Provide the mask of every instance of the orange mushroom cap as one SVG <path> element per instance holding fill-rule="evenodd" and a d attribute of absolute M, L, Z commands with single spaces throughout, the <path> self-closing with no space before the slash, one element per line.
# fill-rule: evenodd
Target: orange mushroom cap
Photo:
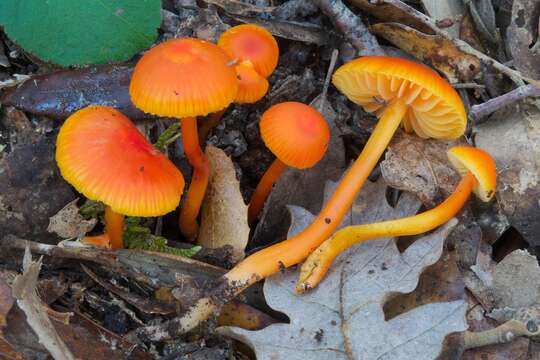
<path fill-rule="evenodd" d="M 235 68 L 239 84 L 238 91 L 235 100 L 238 103 L 254 103 L 262 98 L 268 92 L 269 85 L 267 80 L 256 72 L 252 64 L 249 60 L 247 60 L 235 66 Z"/>
<path fill-rule="evenodd" d="M 316 110 L 310 106 L 297 102 L 284 102 L 270 107 L 262 116 L 260 123 L 260 128 L 261 136 L 265 144 L 276 156 L 279 159 L 288 166 L 302 169 L 311 167 L 317 163 L 325 154 L 329 142 L 330 132 L 327 123 L 321 114 Z"/>
<path fill-rule="evenodd" d="M 222 48 L 231 58 L 241 62 L 249 59 L 253 64 L 256 71 L 262 76 L 266 78 L 273 72 L 277 65 L 279 56 L 279 49 L 276 41 L 272 34 L 264 28 L 253 24 L 245 24 L 231 27 L 221 35 L 218 41 L 218 46 Z"/>
<path fill-rule="evenodd" d="M 489 153 L 477 148 L 464 146 L 456 146 L 448 150 L 447 154 L 450 161 L 456 170 L 463 176 L 468 172 L 471 172 L 475 177 L 477 182 L 473 189 L 474 192 L 482 201 L 487 202 L 491 200 L 495 194 L 497 178 L 496 163 Z"/>
<path fill-rule="evenodd" d="M 449 84 L 434 71 L 422 64 L 399 58 L 374 56 L 358 58 L 340 67 L 333 75 L 333 84 L 352 101 L 362 106 L 365 111 L 378 113 L 383 110 L 385 105 L 397 98 L 403 99 L 409 108 L 402 122 L 406 131 L 410 132 L 414 130 L 420 137 L 427 138 L 455 139 L 464 133 L 466 126 L 467 118 L 463 104 L 459 95 Z"/>
<path fill-rule="evenodd" d="M 135 67 L 132 77 L 129 90 L 131 99 L 136 107 L 146 112 L 154 115 L 179 118 L 201 116 L 224 109 L 235 99 L 238 85 L 235 70 L 230 64 L 230 59 L 222 49 L 215 45 L 200 39 L 184 38 L 168 40 L 154 47 L 144 54 Z"/>
<path fill-rule="evenodd" d="M 150 144 L 128 118 L 113 108 L 105 106 L 91 106 L 78 111 L 71 115 L 61 127 L 56 143 L 56 160 L 62 176 L 80 192 L 90 199 L 101 201 L 111 207 L 114 212 L 130 216 L 142 216 L 146 217 L 163 215 L 173 210 L 178 206 L 184 186 L 184 179 L 181 173 L 170 160 Z"/>

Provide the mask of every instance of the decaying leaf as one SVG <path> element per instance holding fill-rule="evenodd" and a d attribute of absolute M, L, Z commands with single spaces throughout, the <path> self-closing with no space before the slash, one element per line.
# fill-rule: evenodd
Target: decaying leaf
<path fill-rule="evenodd" d="M 447 151 L 450 147 L 455 146 L 459 142 L 448 142 L 430 139 L 427 140 L 401 132 L 396 135 L 388 148 L 384 159 L 381 163 L 381 172 L 387 184 L 394 188 L 411 192 L 418 196 L 424 204 L 434 205 L 454 191 L 455 186 L 459 180 L 459 175 L 451 166 L 447 158 Z"/>
<path fill-rule="evenodd" d="M 540 112 L 536 107 L 522 102 L 501 111 L 491 117 L 490 121 L 478 126 L 475 139 L 476 145 L 490 153 L 497 160 L 498 176 L 497 197 L 499 204 L 511 223 L 525 238 L 532 245 L 540 245 L 540 204 L 538 200 L 540 195 Z"/>
<path fill-rule="evenodd" d="M 244 250 L 247 244 L 250 229 L 247 220 L 247 207 L 243 200 L 233 163 L 229 157 L 220 149 L 212 146 L 207 146 L 205 152 L 209 162 L 211 171 L 208 185 L 206 198 L 201 213 L 201 225 L 199 233 L 198 242 L 203 246 L 211 248 L 217 248 L 229 245 L 233 247 L 235 260 L 239 262 L 244 256 Z"/>
<path fill-rule="evenodd" d="M 465 10 L 461 1 L 449 0 L 422 0 L 422 3 L 428 14 L 438 24 L 440 28 L 447 32 L 451 37 L 455 38 L 459 37 L 461 19 L 465 12 Z"/>
<path fill-rule="evenodd" d="M 287 204 L 301 206 L 313 213 L 319 212 L 324 199 L 314 194 L 323 194 L 325 182 L 330 179 L 337 180 L 345 167 L 345 152 L 343 142 L 340 136 L 340 132 L 335 123 L 337 115 L 329 103 L 325 101 L 322 113 L 330 128 L 331 137 L 325 156 L 312 168 L 300 170 L 288 168 L 281 176 L 267 199 L 260 221 L 254 233 L 252 243 L 255 247 L 271 243 L 281 238 L 286 234 L 290 221 L 290 216 L 286 209 Z M 309 105 L 317 107 L 322 98 L 318 97 Z"/>
<path fill-rule="evenodd" d="M 26 316 L 26 320 L 39 338 L 39 342 L 50 352 L 54 359 L 61 360 L 74 360 L 75 358 L 70 350 L 58 334 L 47 314 L 44 305 L 39 298 L 36 290 L 37 282 L 41 266 L 41 259 L 36 262 L 32 262 L 29 247 L 25 252 L 23 263 L 23 274 L 17 276 L 13 282 L 12 287 L 13 296 L 17 299 L 17 304 Z"/>
<path fill-rule="evenodd" d="M 462 51 L 450 40 L 440 35 L 429 35 L 404 25 L 396 23 L 380 23 L 372 26 L 371 29 L 375 34 L 384 38 L 403 50 L 413 55 L 423 61 L 431 64 L 440 71 L 453 83 L 470 81 L 476 77 L 480 71 L 480 62 L 477 57 L 467 54 Z"/>
<path fill-rule="evenodd" d="M 49 225 L 47 231 L 55 233 L 63 239 L 78 238 L 84 235 L 96 225 L 97 219 L 93 218 L 89 220 L 85 220 L 79 213 L 79 207 L 77 206 L 78 198 L 69 203 L 56 214 L 50 217 Z"/>
<path fill-rule="evenodd" d="M 514 0 L 512 10 L 511 22 L 507 32 L 507 50 L 512 54 L 514 66 L 526 76 L 537 79 L 540 78 L 540 46 L 538 40 L 538 15 L 540 11 L 540 3 L 535 0 Z"/>
<path fill-rule="evenodd" d="M 11 288 L 4 278 L 0 276 L 0 328 L 5 327 L 6 325 L 6 317 L 13 305 L 14 299 L 12 295 Z"/>
<path fill-rule="evenodd" d="M 76 69 L 65 70 L 42 75 L 38 75 L 33 77 L 19 86 L 9 89 L 0 99 L 1 104 L 11 105 L 33 114 L 46 116 L 51 118 L 64 119 L 77 110 L 90 105 L 108 105 L 114 107 L 133 120 L 137 119 L 148 118 L 149 116 L 136 108 L 131 102 L 128 91 L 129 83 L 133 67 L 124 65 L 107 65 Z"/>
<path fill-rule="evenodd" d="M 264 290 L 269 306 L 290 316 L 290 324 L 275 324 L 259 331 L 248 331 L 230 327 L 222 328 L 222 332 L 246 343 L 254 349 L 258 359 L 363 359 L 433 359 L 440 353 L 444 337 L 449 333 L 466 329 L 465 315 L 466 305 L 462 300 L 452 302 L 427 304 L 386 321 L 382 306 L 387 299 L 394 294 L 411 292 L 416 286 L 421 272 L 440 258 L 445 238 L 457 222 L 453 220 L 431 234 L 418 238 L 402 255 L 398 250 L 394 239 L 381 239 L 353 247 L 339 257 L 325 279 L 314 291 L 302 296 L 295 295 L 292 290 L 299 272 L 290 270 L 267 279 Z M 420 204 L 412 196 L 405 194 L 394 208 L 388 205 L 385 198 L 386 187 L 383 182 L 366 184 L 355 204 L 345 224 L 371 222 L 383 219 L 402 217 L 415 212 Z M 298 233 L 314 216 L 300 208 L 296 208 L 290 234 Z"/>

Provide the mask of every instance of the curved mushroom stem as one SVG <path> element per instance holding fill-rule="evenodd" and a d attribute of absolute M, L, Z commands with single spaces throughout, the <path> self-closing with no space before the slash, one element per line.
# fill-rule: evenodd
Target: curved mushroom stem
<path fill-rule="evenodd" d="M 98 246 L 103 247 L 109 247 L 115 249 L 123 248 L 124 215 L 114 212 L 109 206 L 105 206 L 105 234 L 100 235 L 96 236 L 92 236 L 84 237 L 81 242 Z"/>
<path fill-rule="evenodd" d="M 230 300 L 254 283 L 277 272 L 282 268 L 291 266 L 303 260 L 324 241 L 331 236 L 351 206 L 354 199 L 372 170 L 377 163 L 394 134 L 407 110 L 407 106 L 402 100 L 398 99 L 386 108 L 362 152 L 347 172 L 324 208 L 314 221 L 302 232 L 282 242 L 256 252 L 243 260 L 227 273 L 215 281 L 215 287 L 207 291 L 206 296 L 201 298 L 180 317 L 171 320 L 161 325 L 174 330 L 175 337 L 192 329 L 208 317 L 224 303 Z M 147 338 L 156 339 L 155 332 L 155 327 L 144 327 L 137 330 L 139 338 Z"/>
<path fill-rule="evenodd" d="M 296 289 L 297 293 L 302 293 L 317 286 L 330 267 L 333 261 L 341 252 L 354 245 L 376 238 L 417 235 L 431 230 L 447 222 L 458 213 L 468 199 L 473 188 L 476 183 L 476 177 L 469 171 L 462 179 L 452 194 L 443 202 L 436 207 L 432 209 L 416 215 L 394 220 L 385 221 L 371 224 L 365 224 L 346 227 L 336 232 L 332 237 L 321 244 L 308 258 L 302 266 Z"/>
<path fill-rule="evenodd" d="M 223 109 L 223 110 L 210 114 L 206 120 L 201 126 L 199 130 L 199 140 L 201 143 L 205 143 L 211 130 L 218 125 L 227 109 L 227 108 Z"/>
<path fill-rule="evenodd" d="M 196 237 L 198 230 L 197 218 L 202 202 L 204 198 L 208 182 L 209 172 L 209 164 L 199 144 L 197 125 L 197 120 L 193 117 L 189 117 L 181 119 L 182 136 L 184 151 L 189 162 L 193 168 L 193 172 L 192 179 L 186 197 L 186 199 L 180 212 L 179 224 L 182 234 L 191 240 Z"/>
<path fill-rule="evenodd" d="M 261 179 L 254 192 L 251 198 L 248 210 L 248 222 L 250 225 L 254 223 L 257 217 L 262 209 L 267 198 L 274 184 L 282 173 L 287 167 L 282 161 L 276 158 L 272 164 L 267 170 Z"/>

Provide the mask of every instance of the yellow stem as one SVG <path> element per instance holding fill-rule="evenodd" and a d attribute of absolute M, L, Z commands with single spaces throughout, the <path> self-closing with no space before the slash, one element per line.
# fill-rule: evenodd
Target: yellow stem
<path fill-rule="evenodd" d="M 457 214 L 466 202 L 476 182 L 474 175 L 469 172 L 462 179 L 453 193 L 443 202 L 436 207 L 432 209 L 416 215 L 394 220 L 385 221 L 371 224 L 365 224 L 346 227 L 338 231 L 315 250 L 302 266 L 300 276 L 296 288 L 297 292 L 301 293 L 313 288 L 320 282 L 330 267 L 334 259 L 342 252 L 352 246 L 376 238 L 417 235 L 429 231 L 445 223 Z"/>

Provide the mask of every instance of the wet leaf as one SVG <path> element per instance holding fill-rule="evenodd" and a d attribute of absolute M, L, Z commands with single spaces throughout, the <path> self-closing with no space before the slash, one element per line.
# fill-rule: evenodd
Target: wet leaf
<path fill-rule="evenodd" d="M 198 243 L 205 247 L 218 248 L 228 245 L 233 246 L 235 262 L 241 260 L 244 256 L 244 250 L 247 244 L 250 229 L 247 220 L 247 206 L 244 202 L 240 189 L 239 182 L 236 178 L 235 168 L 230 158 L 221 149 L 208 145 L 205 152 L 209 162 L 211 171 L 207 191 L 206 198 L 201 211 L 201 224 L 198 239 Z"/>
<path fill-rule="evenodd" d="M 9 37 L 27 51 L 45 61 L 55 63 L 63 66 L 93 64 L 127 60 L 138 52 L 150 46 L 156 38 L 160 22 L 161 1 L 157 0 L 147 0 L 134 2 L 126 0 L 117 0 L 105 2 L 92 0 L 81 3 L 76 1 L 50 0 L 45 2 L 38 0 L 5 0 L 0 3 L 0 23 Z"/>
<path fill-rule="evenodd" d="M 540 204 L 538 200 L 540 196 L 540 112 L 535 106 L 519 103 L 493 115 L 489 121 L 477 126 L 475 140 L 477 146 L 487 151 L 496 159 L 498 171 L 497 199 L 504 213 L 508 218 L 510 222 L 525 238 L 530 245 L 540 245 Z"/>
<path fill-rule="evenodd" d="M 396 23 L 380 23 L 372 26 L 371 29 L 375 34 L 384 38 L 403 50 L 413 55 L 423 61 L 431 64 L 438 70 L 445 74 L 450 82 L 467 82 L 477 77 L 480 71 L 480 60 L 474 56 L 462 52 L 451 40 L 439 35 L 429 35 L 404 25 Z"/>
<path fill-rule="evenodd" d="M 114 107 L 133 120 L 137 119 L 148 118 L 148 115 L 135 108 L 130 99 L 128 90 L 130 78 L 133 69 L 131 66 L 106 65 L 81 69 L 66 70 L 35 76 L 18 87 L 13 87 L 0 98 L 0 102 L 7 105 L 11 105 L 33 114 L 59 119 L 64 119 L 77 110 L 90 105 L 106 105 Z"/>
<path fill-rule="evenodd" d="M 382 307 L 391 294 L 411 292 L 417 286 L 418 278 L 424 269 L 438 260 L 442 252 L 444 240 L 455 224 L 455 219 L 429 235 L 418 238 L 402 255 L 398 250 L 394 239 L 381 239 L 364 243 L 348 250 L 337 259 L 327 276 L 315 290 L 301 297 L 292 292 L 298 274 L 297 270 L 290 270 L 267 279 L 264 287 L 265 297 L 271 307 L 288 315 L 291 324 L 275 324 L 259 331 L 246 331 L 238 328 L 224 327 L 221 332 L 245 342 L 254 349 L 258 359 L 394 359 L 434 359 L 440 352 L 444 338 L 448 333 L 466 330 L 465 313 L 466 305 L 462 300 L 444 303 L 434 303 L 420 306 L 390 320 L 386 320 Z M 400 217 L 416 212 L 419 203 L 410 196 L 403 196 L 395 208 L 388 206 L 385 197 L 386 186 L 381 182 L 366 184 L 345 224 L 370 222 L 383 219 Z M 296 209 L 290 235 L 301 230 L 304 224 L 314 218 L 308 211 Z"/>
<path fill-rule="evenodd" d="M 60 237 L 64 239 L 74 238 L 78 238 L 83 236 L 95 226 L 97 222 L 97 219 L 86 220 L 80 215 L 78 206 L 77 205 L 78 199 L 75 199 L 50 218 L 49 224 L 47 231 L 56 233 Z"/>

